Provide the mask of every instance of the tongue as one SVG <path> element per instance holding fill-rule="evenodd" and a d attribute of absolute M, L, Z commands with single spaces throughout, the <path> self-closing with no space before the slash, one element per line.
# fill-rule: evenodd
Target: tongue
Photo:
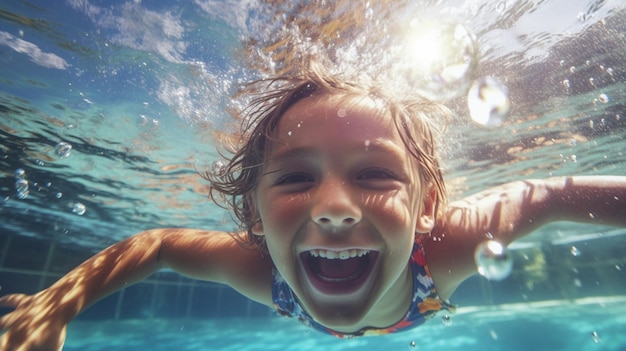
<path fill-rule="evenodd" d="M 352 276 L 353 279 L 364 266 L 366 260 L 362 257 L 355 257 L 343 260 L 335 259 L 316 258 L 316 262 L 317 270 L 320 275 L 329 278 L 348 278 Z"/>

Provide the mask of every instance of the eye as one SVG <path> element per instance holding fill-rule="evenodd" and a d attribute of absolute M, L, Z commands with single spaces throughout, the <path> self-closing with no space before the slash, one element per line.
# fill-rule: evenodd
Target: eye
<path fill-rule="evenodd" d="M 387 169 L 381 168 L 368 168 L 358 173 L 357 179 L 362 180 L 388 179 L 396 179 L 395 174 L 391 171 Z"/>
<path fill-rule="evenodd" d="M 297 184 L 313 182 L 314 181 L 313 177 L 308 174 L 304 173 L 290 173 L 280 177 L 276 180 L 275 185 L 280 185 Z"/>

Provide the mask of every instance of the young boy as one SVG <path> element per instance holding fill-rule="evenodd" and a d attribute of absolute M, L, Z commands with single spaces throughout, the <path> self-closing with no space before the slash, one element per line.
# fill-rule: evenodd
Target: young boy
<path fill-rule="evenodd" d="M 80 265 L 50 287 L 32 296 L 17 294 L 0 297 L 0 304 L 15 309 L 0 319 L 3 332 L 0 342 L 2 350 L 61 350 L 67 325 L 77 314 L 102 297 L 167 267 L 191 277 L 227 284 L 254 300 L 276 308 L 282 314 L 293 316 L 324 332 L 346 337 L 394 332 L 416 326 L 443 308 L 457 286 L 476 271 L 474 249 L 489 236 L 505 245 L 552 220 L 570 220 L 624 226 L 626 222 L 626 177 L 609 176 L 556 178 L 515 182 L 497 187 L 448 205 L 436 150 L 437 134 L 432 119 L 442 118 L 446 110 L 430 102 L 395 99 L 378 88 L 353 85 L 314 69 L 301 77 L 270 82 L 271 91 L 253 101 L 244 120 L 244 143 L 221 173 L 207 176 L 212 183 L 212 199 L 223 195 L 242 224 L 241 234 L 191 229 L 154 229 L 136 235 L 110 247 Z"/>

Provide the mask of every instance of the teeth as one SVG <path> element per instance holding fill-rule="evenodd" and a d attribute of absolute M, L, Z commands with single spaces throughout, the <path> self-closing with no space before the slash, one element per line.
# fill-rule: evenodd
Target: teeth
<path fill-rule="evenodd" d="M 361 257 L 369 253 L 369 250 L 355 249 L 345 250 L 339 251 L 335 251 L 320 249 L 314 249 L 309 251 L 310 255 L 314 257 L 320 257 L 328 259 L 336 259 L 345 260 L 351 258 L 357 257 Z"/>

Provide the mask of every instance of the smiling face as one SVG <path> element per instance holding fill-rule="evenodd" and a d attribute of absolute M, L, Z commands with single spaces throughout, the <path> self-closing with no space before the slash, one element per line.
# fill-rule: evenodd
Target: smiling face
<path fill-rule="evenodd" d="M 353 332 L 366 326 L 385 327 L 399 320 L 407 310 L 412 288 L 408 262 L 416 232 L 428 232 L 434 226 L 434 191 L 420 183 L 415 165 L 391 117 L 375 102 L 367 98 L 335 97 L 320 95 L 301 100 L 288 109 L 281 118 L 256 189 L 255 200 L 261 222 L 252 229 L 256 235 L 264 235 L 269 252 L 276 267 L 298 297 L 302 305 L 318 322 L 338 331 Z"/>

